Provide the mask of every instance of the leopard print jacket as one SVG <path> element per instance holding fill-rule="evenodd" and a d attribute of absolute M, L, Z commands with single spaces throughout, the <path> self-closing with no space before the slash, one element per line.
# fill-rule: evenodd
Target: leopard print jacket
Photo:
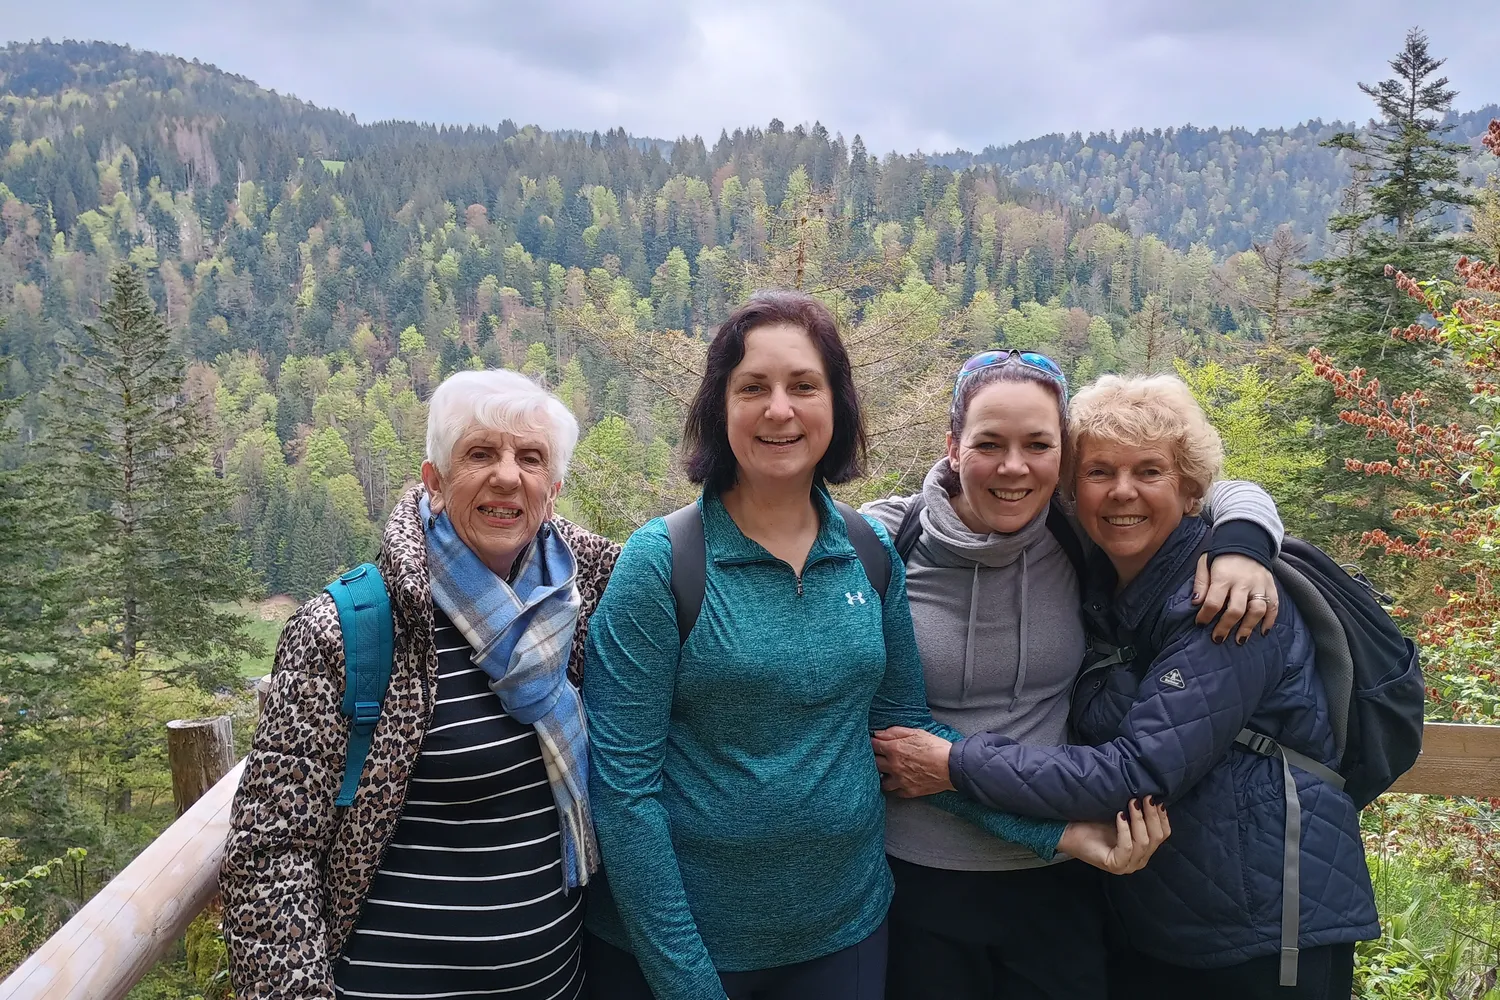
<path fill-rule="evenodd" d="M 354 927 L 364 898 L 402 814 L 410 774 L 420 752 L 436 698 L 436 653 L 431 631 L 432 603 L 416 487 L 404 495 L 390 515 L 377 561 L 391 596 L 395 634 L 393 674 L 353 804 L 344 810 L 333 805 L 342 777 L 349 724 L 340 711 L 344 685 L 342 637 L 335 606 L 326 592 L 308 601 L 290 618 L 278 642 L 270 687 L 231 812 L 231 827 L 220 877 L 224 930 L 236 995 L 244 1000 L 334 999 L 333 966 Z M 552 522 L 576 555 L 582 610 L 569 665 L 570 679 L 579 680 L 588 618 L 598 603 L 621 546 L 558 517 Z"/>

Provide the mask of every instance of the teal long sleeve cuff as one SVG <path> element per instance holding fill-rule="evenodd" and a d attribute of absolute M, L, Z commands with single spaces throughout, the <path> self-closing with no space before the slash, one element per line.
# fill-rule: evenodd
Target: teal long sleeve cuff
<path fill-rule="evenodd" d="M 926 797 L 934 806 L 976 825 L 992 835 L 1027 848 L 1043 860 L 1051 861 L 1067 824 L 1062 821 L 1025 817 L 988 808 L 954 791 L 947 791 Z M 955 744 L 964 738 L 962 733 L 945 724 L 934 721 L 925 729 Z"/>

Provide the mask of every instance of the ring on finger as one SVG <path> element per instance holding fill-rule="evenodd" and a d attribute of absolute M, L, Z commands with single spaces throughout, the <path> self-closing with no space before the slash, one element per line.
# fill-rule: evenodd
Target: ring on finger
<path fill-rule="evenodd" d="M 1267 595 L 1258 593 L 1249 595 L 1248 601 L 1258 601 L 1264 603 L 1269 604 Z"/>

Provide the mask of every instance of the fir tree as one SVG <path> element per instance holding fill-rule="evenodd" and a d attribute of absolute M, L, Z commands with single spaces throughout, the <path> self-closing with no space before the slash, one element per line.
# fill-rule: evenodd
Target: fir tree
<path fill-rule="evenodd" d="M 97 324 L 84 326 L 91 344 L 61 367 L 46 395 L 48 405 L 37 449 L 46 505 L 78 516 L 51 540 L 71 568 L 69 604 L 87 627 L 134 669 L 192 679 L 206 688 L 228 682 L 241 655 L 255 651 L 256 644 L 242 632 L 240 618 L 218 606 L 244 598 L 251 578 L 233 541 L 234 526 L 223 517 L 233 498 L 211 468 L 198 416 L 183 391 L 183 361 L 173 350 L 140 273 L 123 265 L 112 274 L 112 291 Z"/>
<path fill-rule="evenodd" d="M 1475 200 L 1465 189 L 1457 159 L 1466 147 L 1443 139 L 1453 126 L 1444 123 L 1456 95 L 1445 77 L 1433 78 L 1444 62 L 1429 55 L 1426 35 L 1414 28 L 1391 65 L 1396 77 L 1359 87 L 1375 101 L 1380 117 L 1363 136 L 1343 132 L 1327 142 L 1354 155 L 1356 180 L 1341 211 L 1330 223 L 1330 230 L 1342 237 L 1335 253 L 1309 266 L 1321 281 L 1308 302 L 1315 312 L 1310 325 L 1330 351 L 1346 364 L 1363 367 L 1393 388 L 1404 390 L 1424 378 L 1429 368 L 1416 352 L 1389 352 L 1389 330 L 1417 322 L 1421 307 L 1399 291 L 1385 273 L 1388 265 L 1409 274 L 1450 277 L 1457 257 L 1468 249 L 1443 226 L 1444 212 Z"/>
<path fill-rule="evenodd" d="M 1348 367 L 1361 369 L 1393 393 L 1424 386 L 1433 398 L 1455 404 L 1462 386 L 1443 378 L 1429 363 L 1437 348 L 1396 350 L 1390 331 L 1417 323 L 1422 313 L 1420 304 L 1399 290 L 1387 271 L 1449 278 L 1467 245 L 1444 225 L 1445 212 L 1473 201 L 1460 177 L 1457 157 L 1464 147 L 1443 138 L 1452 127 L 1444 123 L 1455 96 L 1445 77 L 1435 76 L 1444 62 L 1429 55 L 1425 34 L 1413 28 L 1391 66 L 1395 77 L 1359 87 L 1375 101 L 1380 117 L 1363 135 L 1341 134 L 1328 142 L 1354 155 L 1354 181 L 1329 229 L 1335 236 L 1335 253 L 1308 266 L 1320 283 L 1300 305 L 1310 308 L 1308 327 L 1326 353 Z M 1389 527 L 1387 480 L 1369 481 L 1346 470 L 1344 459 L 1369 459 L 1369 446 L 1361 429 L 1340 425 L 1329 431 L 1329 528 L 1356 531 Z M 1316 414 L 1327 413 L 1328 399 L 1310 399 Z"/>

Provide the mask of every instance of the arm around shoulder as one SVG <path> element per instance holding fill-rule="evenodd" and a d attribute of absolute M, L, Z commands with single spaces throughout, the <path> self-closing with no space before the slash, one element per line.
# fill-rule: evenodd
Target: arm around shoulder
<path fill-rule="evenodd" d="M 236 996 L 258 1000 L 297 1000 L 333 997 L 332 955 L 327 953 L 322 862 L 338 826 L 335 803 L 348 731 L 339 713 L 343 693 L 341 637 L 331 599 L 322 594 L 305 604 L 288 622 L 278 642 L 271 684 L 233 804 L 220 884 L 224 905 L 223 926 Z"/>
<path fill-rule="evenodd" d="M 1213 483 L 1204 498 L 1204 518 L 1217 527 L 1225 526 L 1233 522 L 1243 522 L 1260 528 L 1269 536 L 1272 560 L 1278 554 L 1284 531 L 1273 497 L 1259 485 L 1248 481 L 1227 480 Z M 1253 556 L 1253 551 L 1242 553 Z"/>

